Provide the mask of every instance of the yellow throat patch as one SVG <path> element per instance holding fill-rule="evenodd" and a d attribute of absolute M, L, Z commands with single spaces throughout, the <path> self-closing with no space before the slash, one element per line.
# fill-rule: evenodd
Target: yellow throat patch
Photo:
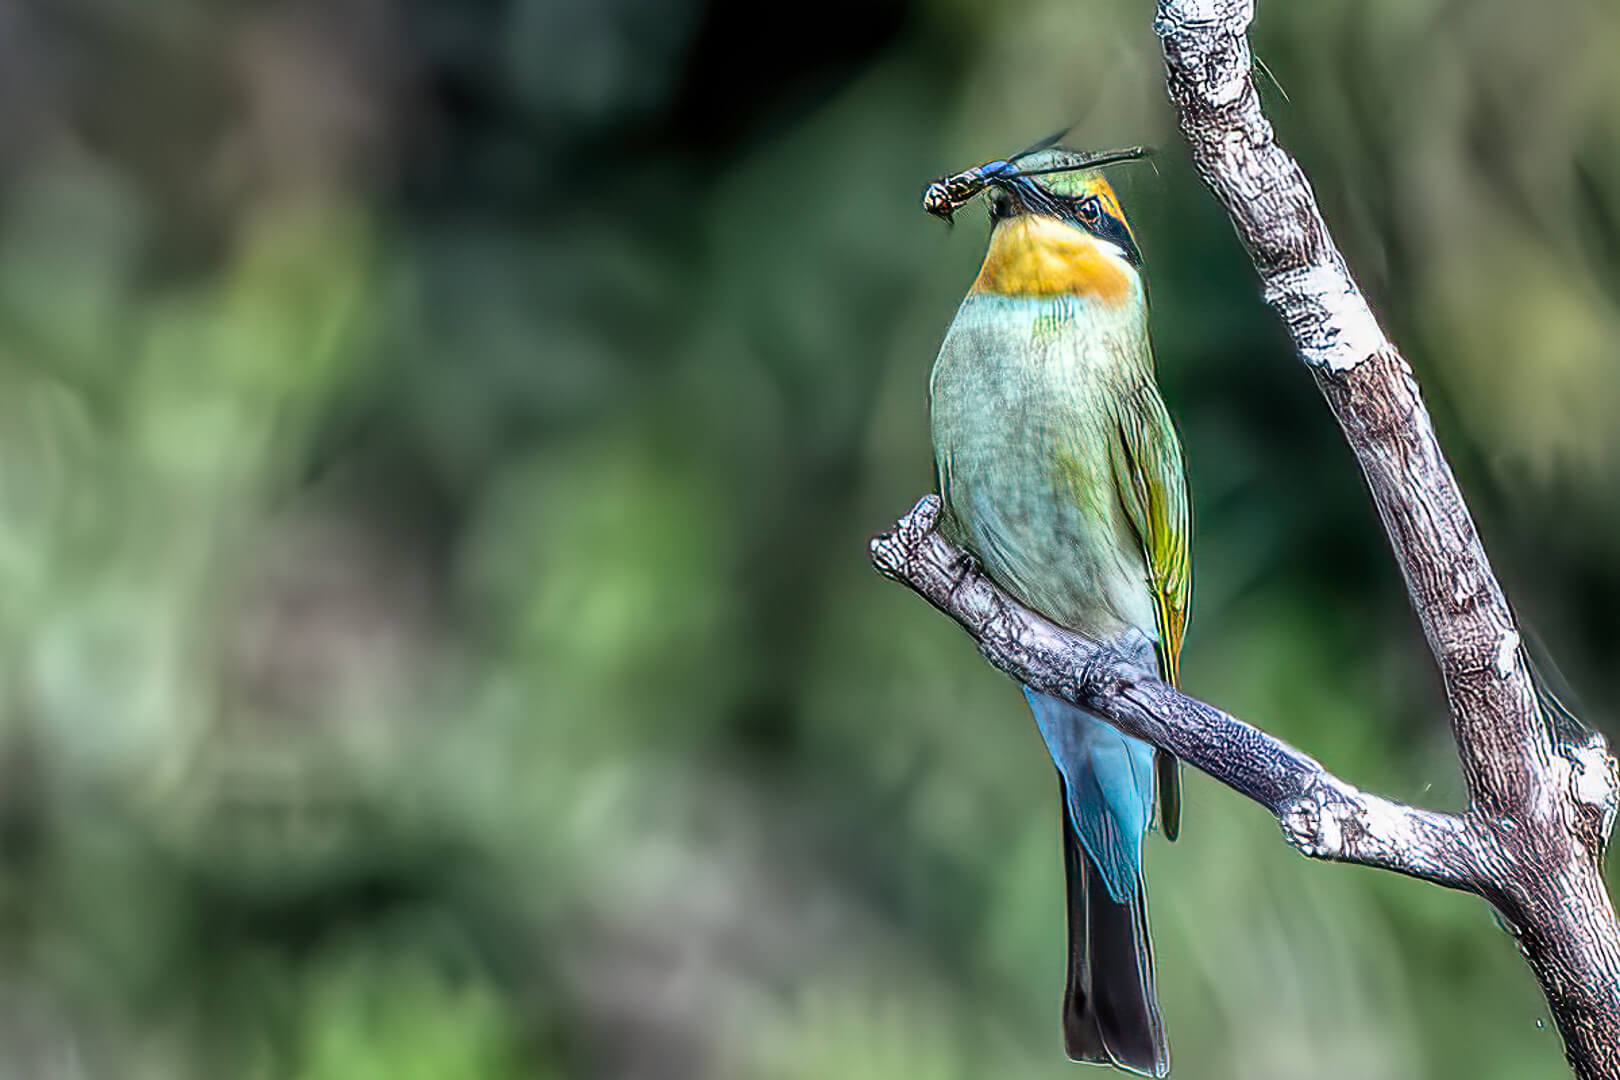
<path fill-rule="evenodd" d="M 1071 295 L 1098 300 L 1111 305 L 1123 303 L 1131 296 L 1134 271 L 1082 230 L 1051 217 L 1023 213 L 996 226 L 983 264 L 972 291 L 1011 296 L 1044 297 Z"/>

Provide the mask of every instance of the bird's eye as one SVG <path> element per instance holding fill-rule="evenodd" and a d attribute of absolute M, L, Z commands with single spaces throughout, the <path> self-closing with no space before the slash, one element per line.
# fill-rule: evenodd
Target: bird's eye
<path fill-rule="evenodd" d="M 1078 214 L 1081 220 L 1088 225 L 1096 223 L 1101 216 L 1101 209 L 1100 202 L 1094 194 L 1081 199 L 1077 207 Z"/>

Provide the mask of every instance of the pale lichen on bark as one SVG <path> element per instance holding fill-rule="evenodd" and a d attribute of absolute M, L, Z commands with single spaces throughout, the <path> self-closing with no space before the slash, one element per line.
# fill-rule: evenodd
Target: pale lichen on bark
<path fill-rule="evenodd" d="M 1263 283 L 1263 295 L 1267 303 L 1285 316 L 1302 357 L 1308 364 L 1335 372 L 1347 372 L 1370 358 L 1384 344 L 1383 335 L 1365 299 L 1342 266 L 1317 264 L 1276 273 Z"/>

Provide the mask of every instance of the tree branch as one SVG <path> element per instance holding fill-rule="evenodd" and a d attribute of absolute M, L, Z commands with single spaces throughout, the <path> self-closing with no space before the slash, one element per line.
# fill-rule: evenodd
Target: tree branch
<path fill-rule="evenodd" d="M 1300 165 L 1277 144 L 1253 86 L 1247 34 L 1254 0 L 1159 0 L 1155 27 L 1164 49 L 1170 95 L 1197 170 L 1225 207 L 1261 278 L 1265 298 L 1286 323 L 1300 357 L 1314 375 L 1363 473 L 1444 684 L 1470 806 L 1459 816 L 1431 813 L 1372 796 L 1329 774 L 1312 758 L 1231 716 L 1179 693 L 1130 656 L 1054 625 L 1001 592 L 967 555 L 932 532 L 940 504 L 931 495 L 871 548 L 878 569 L 914 589 L 965 627 L 993 663 L 1026 684 L 1084 706 L 1128 732 L 1172 753 L 1270 809 L 1291 843 L 1307 855 L 1381 867 L 1484 896 L 1501 912 L 1544 991 L 1574 1072 L 1584 1080 L 1620 1080 L 1620 928 L 1602 874 L 1602 855 L 1620 800 L 1615 758 L 1598 734 L 1579 745 L 1558 744 L 1541 710 L 1514 619 L 1438 441 L 1412 372 L 1382 331 L 1330 235 Z"/>
<path fill-rule="evenodd" d="M 1286 322 L 1302 359 L 1312 370 L 1362 468 L 1408 586 L 1414 608 L 1442 672 L 1470 798 L 1487 814 L 1525 811 L 1550 763 L 1552 747 L 1521 652 L 1515 622 L 1437 440 L 1411 371 L 1383 333 L 1328 232 L 1307 179 L 1296 161 L 1276 143 L 1254 87 L 1246 32 L 1253 10 L 1252 0 L 1163 0 L 1155 28 L 1163 42 L 1170 92 L 1197 171 L 1225 206 L 1261 277 L 1266 300 Z"/>
<path fill-rule="evenodd" d="M 1152 667 L 1113 647 L 1083 637 L 1040 616 L 997 588 L 972 557 L 933 531 L 941 508 L 938 496 L 928 495 L 893 530 L 872 540 L 871 555 L 879 571 L 913 589 L 968 631 L 990 663 L 1035 690 L 1061 697 L 1111 721 L 1125 733 L 1159 746 L 1272 811 L 1289 842 L 1307 856 L 1384 868 L 1454 888 L 1478 892 L 1486 880 L 1480 852 L 1494 845 L 1490 836 L 1477 836 L 1465 819 L 1421 810 L 1363 792 L 1330 773 L 1308 755 L 1245 722 L 1186 695 L 1160 680 Z M 1151 643 L 1142 638 L 1143 655 L 1152 657 Z"/>
<path fill-rule="evenodd" d="M 1324 222 L 1299 164 L 1276 143 L 1253 84 L 1247 35 L 1254 0 L 1160 0 L 1155 27 L 1164 48 L 1169 90 L 1195 166 L 1227 211 L 1261 278 L 1266 300 L 1285 319 L 1301 358 L 1310 368 L 1361 467 L 1444 683 L 1475 831 L 1496 841 L 1480 851 L 1490 865 L 1481 889 L 1519 933 L 1521 947 L 1544 990 L 1577 1075 L 1620 1080 L 1620 929 L 1602 877 L 1601 859 L 1617 798 L 1614 760 L 1599 735 L 1581 747 L 1555 746 L 1536 694 L 1512 613 L 1440 447 L 1411 370 L 1379 327 Z"/>

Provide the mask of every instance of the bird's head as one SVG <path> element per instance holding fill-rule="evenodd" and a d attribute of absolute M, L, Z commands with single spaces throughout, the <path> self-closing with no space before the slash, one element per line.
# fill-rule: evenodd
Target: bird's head
<path fill-rule="evenodd" d="M 1053 148 L 1026 155 L 1002 175 L 990 178 L 986 188 L 991 221 L 996 227 L 1024 215 L 1047 217 L 1079 230 L 1113 249 L 1138 269 L 1143 261 L 1135 238 L 1114 190 L 1100 169 L 1098 155 Z M 1146 152 L 1135 149 L 1122 152 L 1139 157 Z M 1106 157 L 1116 160 L 1111 152 Z"/>
<path fill-rule="evenodd" d="M 1088 153 L 1055 147 L 1056 135 L 1008 159 L 987 163 L 932 183 L 923 195 L 924 210 L 945 220 L 981 192 L 986 195 L 993 227 L 991 246 L 975 289 L 1017 295 L 1093 295 L 1118 302 L 1132 293 L 1132 279 L 1139 279 L 1142 258 L 1115 192 L 1101 171 L 1104 165 L 1143 158 L 1150 152 L 1144 148 Z"/>

